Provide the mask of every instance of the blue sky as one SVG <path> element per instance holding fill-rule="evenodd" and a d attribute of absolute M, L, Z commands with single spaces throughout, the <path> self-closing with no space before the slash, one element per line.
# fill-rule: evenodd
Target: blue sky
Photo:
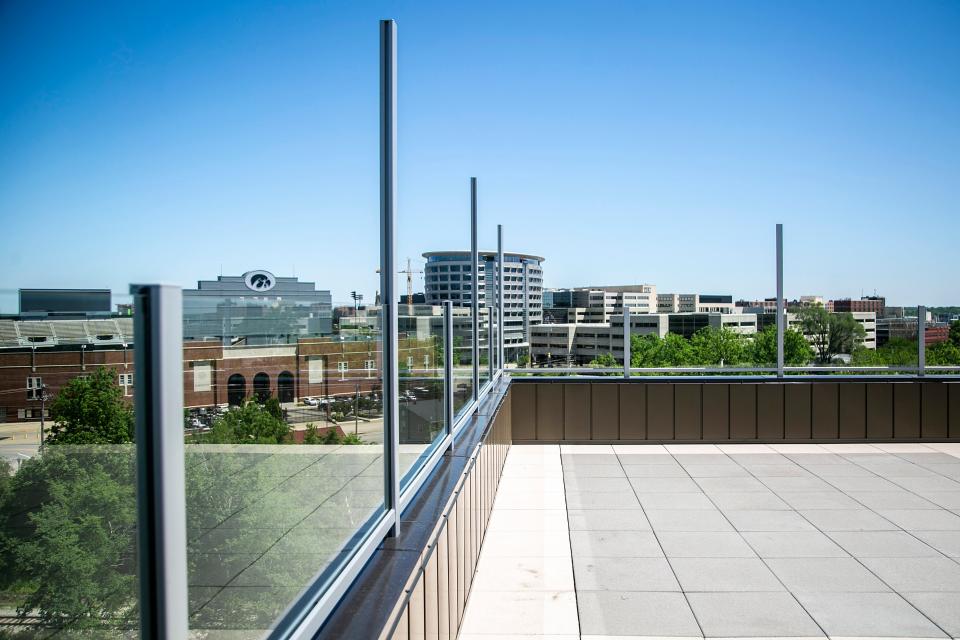
<path fill-rule="evenodd" d="M 813 2 L 381 3 L 333 2 L 69 3 L 34 1 L 0 3 L 0 256 L 0 311 L 14 312 L 16 287 L 108 287 L 123 293 L 130 282 L 161 281 L 193 286 L 196 280 L 261 268 L 316 281 L 343 301 L 354 288 L 373 298 L 378 264 L 378 18 L 394 17 L 399 24 L 399 255 L 419 262 L 422 251 L 469 246 L 468 176 L 480 177 L 481 244 L 493 248 L 497 222 L 505 225 L 506 249 L 543 254 L 547 286 L 652 282 L 663 292 L 715 292 L 750 298 L 773 295 L 773 224 L 785 223 L 787 295 L 855 296 L 877 290 L 895 304 L 960 304 L 960 252 L 960 2 Z"/>

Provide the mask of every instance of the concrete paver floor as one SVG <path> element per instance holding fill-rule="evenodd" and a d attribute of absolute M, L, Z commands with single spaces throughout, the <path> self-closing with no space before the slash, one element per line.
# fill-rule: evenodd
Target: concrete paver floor
<path fill-rule="evenodd" d="M 460 637 L 466 640 L 677 638 L 960 638 L 960 443 L 919 444 L 738 445 L 516 445 L 510 451 L 481 554 Z"/>

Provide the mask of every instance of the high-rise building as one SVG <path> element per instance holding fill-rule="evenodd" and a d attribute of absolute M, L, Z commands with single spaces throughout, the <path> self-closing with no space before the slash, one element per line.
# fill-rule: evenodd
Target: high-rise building
<path fill-rule="evenodd" d="M 695 294 L 682 294 L 664 293 L 657 295 L 657 312 L 662 313 L 733 313 L 735 309 L 734 303 L 731 295 Z"/>
<path fill-rule="evenodd" d="M 543 257 L 529 254 L 504 252 L 504 344 L 506 349 L 529 346 L 529 327 L 543 323 Z M 470 251 L 437 251 L 422 254 L 427 261 L 425 269 L 425 296 L 427 304 L 438 305 L 447 300 L 459 307 L 470 307 L 473 299 L 473 269 Z M 478 277 L 477 295 L 479 307 L 496 306 L 497 300 L 496 282 L 499 275 L 497 267 L 497 252 L 482 251 L 475 266 Z"/>
<path fill-rule="evenodd" d="M 885 298 L 882 296 L 865 296 L 858 300 L 846 299 L 831 300 L 833 312 L 872 312 L 877 314 L 877 316 L 882 316 L 885 309 Z"/>

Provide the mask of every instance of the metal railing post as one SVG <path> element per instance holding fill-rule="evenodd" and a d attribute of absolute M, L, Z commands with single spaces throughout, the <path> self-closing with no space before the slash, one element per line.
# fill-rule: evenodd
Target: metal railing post
<path fill-rule="evenodd" d="M 918 308 L 918 375 L 921 377 L 925 375 L 925 336 L 926 314 L 926 307 L 921 304 Z"/>
<path fill-rule="evenodd" d="M 477 178 L 472 176 L 470 180 L 471 194 L 471 266 L 472 280 L 471 302 L 472 324 L 472 399 L 479 399 L 479 359 L 480 355 L 479 338 L 479 289 L 480 285 L 479 272 L 477 193 Z"/>
<path fill-rule="evenodd" d="M 495 369 L 495 335 L 493 305 L 487 305 L 488 321 L 488 357 L 489 379 L 492 383 L 494 377 Z"/>
<path fill-rule="evenodd" d="M 397 143 L 396 125 L 397 99 L 396 23 L 392 20 L 381 20 L 380 25 L 380 237 L 381 250 L 380 260 L 382 303 L 383 382 L 382 395 L 384 428 L 385 492 L 385 510 L 394 510 L 395 518 L 389 536 L 398 535 L 400 518 L 399 463 L 399 436 L 398 303 L 395 278 L 396 260 L 396 221 L 395 212 L 397 179 L 396 175 Z"/>
<path fill-rule="evenodd" d="M 138 544 L 140 632 L 141 638 L 187 638 L 188 632 L 186 515 L 183 421 L 183 373 L 182 294 L 179 287 L 164 285 L 133 285 L 130 289 L 135 304 L 134 331 L 136 348 L 135 371 L 135 406 Z"/>
<path fill-rule="evenodd" d="M 503 226 L 498 224 L 497 228 L 498 260 L 497 258 L 498 271 L 497 302 L 498 350 L 498 365 L 501 371 L 505 368 L 505 349 L 504 345 L 505 339 L 504 314 L 504 294 L 505 272 L 503 245 Z"/>
<path fill-rule="evenodd" d="M 444 382 L 445 386 L 444 403 L 445 427 L 447 435 L 451 436 L 450 448 L 454 445 L 452 439 L 454 418 L 454 392 L 455 388 L 453 370 L 454 363 L 453 330 L 453 302 L 447 299 L 443 304 L 444 310 Z"/>
<path fill-rule="evenodd" d="M 776 327 L 777 333 L 776 339 L 777 349 L 777 377 L 781 379 L 784 375 L 784 336 L 786 319 L 784 306 L 783 277 L 783 225 L 778 223 L 776 227 L 776 303 L 777 323 Z"/>
<path fill-rule="evenodd" d="M 624 370 L 624 378 L 629 378 L 631 374 L 630 370 L 631 366 L 631 325 L 630 310 L 628 306 L 623 305 L 623 338 Z"/>

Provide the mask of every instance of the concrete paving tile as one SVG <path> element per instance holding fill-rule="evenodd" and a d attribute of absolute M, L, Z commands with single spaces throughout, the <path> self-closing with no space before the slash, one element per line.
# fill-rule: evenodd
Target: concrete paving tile
<path fill-rule="evenodd" d="M 572 591 L 574 587 L 573 575 L 569 557 L 548 557 L 538 556 L 516 557 L 505 557 L 483 556 L 477 566 L 476 573 L 471 591 Z"/>
<path fill-rule="evenodd" d="M 770 491 L 764 484 L 764 483 L 752 477 L 732 478 L 698 478 L 697 483 L 705 493 L 711 494 L 722 493 L 740 493 L 759 492 L 764 493 Z"/>
<path fill-rule="evenodd" d="M 926 616 L 953 637 L 960 637 L 960 606 L 958 606 L 958 596 L 954 593 L 931 593 L 907 593 L 903 596 Z"/>
<path fill-rule="evenodd" d="M 571 530 L 570 535 L 572 554 L 574 558 L 618 557 L 663 557 L 663 552 L 653 533 L 648 531 L 593 531 Z"/>
<path fill-rule="evenodd" d="M 956 531 L 911 531 L 912 534 L 945 555 L 955 558 L 960 558 L 960 532 Z"/>
<path fill-rule="evenodd" d="M 792 592 L 883 592 L 891 590 L 853 558 L 772 558 L 766 560 L 768 566 Z"/>
<path fill-rule="evenodd" d="M 924 444 L 918 443 L 875 443 L 873 446 L 882 451 L 892 453 L 911 453 L 920 452 L 927 453 L 934 450 Z"/>
<path fill-rule="evenodd" d="M 832 485 L 817 477 L 764 477 L 763 484 L 776 493 L 781 494 L 787 492 L 828 492 L 837 490 Z"/>
<path fill-rule="evenodd" d="M 664 637 L 671 636 L 700 637 L 700 629 L 683 594 L 678 593 L 590 591 L 578 594 L 577 602 L 580 616 L 580 631 L 583 635 Z"/>
<path fill-rule="evenodd" d="M 699 465 L 686 465 L 682 468 L 693 478 L 711 478 L 734 477 L 750 477 L 749 472 L 741 466 L 727 464 L 711 465 L 697 464 Z"/>
<path fill-rule="evenodd" d="M 607 464 L 609 465 L 578 465 L 574 467 L 568 466 L 563 466 L 563 474 L 565 477 L 571 475 L 579 477 L 596 477 L 619 478 L 626 477 L 623 468 L 619 465 Z"/>
<path fill-rule="evenodd" d="M 761 593 L 688 593 L 687 597 L 705 636 L 729 638 L 758 637 L 823 637 L 823 632 L 790 594 L 779 592 Z"/>
<path fill-rule="evenodd" d="M 827 491 L 797 492 L 778 492 L 779 497 L 796 510 L 811 509 L 862 509 L 862 505 L 842 492 L 832 489 Z"/>
<path fill-rule="evenodd" d="M 933 477 L 913 477 L 891 478 L 891 481 L 902 487 L 910 491 L 923 495 L 929 492 L 960 492 L 960 482 L 940 475 Z"/>
<path fill-rule="evenodd" d="M 693 592 L 714 591 L 718 592 L 749 591 L 755 592 L 766 591 L 784 591 L 784 586 L 759 558 L 682 558 L 672 557 L 668 559 L 684 591 Z"/>
<path fill-rule="evenodd" d="M 612 445 L 590 444 L 583 445 L 579 444 L 561 444 L 559 446 L 561 455 L 572 454 L 601 455 L 615 455 Z"/>
<path fill-rule="evenodd" d="M 805 464 L 804 468 L 814 475 L 824 479 L 848 477 L 859 478 L 869 478 L 878 477 L 874 473 L 857 465 L 846 462 L 836 464 Z"/>
<path fill-rule="evenodd" d="M 570 454 L 561 454 L 561 461 L 564 467 L 571 466 L 593 464 L 606 465 L 604 464 L 619 465 L 620 463 L 616 456 L 612 451 L 608 454 L 590 454 L 586 453 Z"/>
<path fill-rule="evenodd" d="M 729 444 L 718 444 L 717 447 L 726 454 L 749 454 L 753 455 L 772 454 L 776 453 L 774 449 L 769 445 L 760 443 L 733 443 Z"/>
<path fill-rule="evenodd" d="M 828 537 L 819 531 L 789 532 L 743 532 L 742 536 L 751 547 L 763 558 L 848 557 L 847 553 Z"/>
<path fill-rule="evenodd" d="M 719 510 L 653 510 L 647 509 L 646 514 L 654 530 L 658 531 L 685 531 L 689 532 L 704 531 L 730 531 L 734 529 Z"/>
<path fill-rule="evenodd" d="M 618 457 L 622 465 L 658 465 L 679 466 L 675 458 L 664 451 L 660 453 L 647 453 L 643 454 L 637 453 L 618 453 Z"/>
<path fill-rule="evenodd" d="M 486 557 L 513 557 L 536 556 L 570 558 L 570 548 L 568 531 L 565 527 L 552 530 L 528 531 L 503 532 L 499 535 L 485 536 L 482 548 L 482 554 Z"/>
<path fill-rule="evenodd" d="M 723 512 L 738 531 L 811 531 L 815 528 L 797 513 L 792 511 L 758 510 L 732 510 Z"/>
<path fill-rule="evenodd" d="M 665 510 L 713 510 L 717 508 L 704 493 L 639 493 L 638 497 L 644 509 Z"/>
<path fill-rule="evenodd" d="M 567 513 L 565 509 L 546 510 L 515 510 L 499 509 L 495 507 L 488 524 L 487 535 L 504 532 L 531 531 L 548 531 L 565 530 L 567 526 Z"/>
<path fill-rule="evenodd" d="M 674 455 L 681 454 L 721 454 L 723 453 L 717 445 L 711 444 L 692 444 L 668 444 L 664 445 L 669 452 Z"/>
<path fill-rule="evenodd" d="M 799 465 L 792 463 L 788 458 L 785 463 L 777 464 L 764 464 L 760 465 L 750 464 L 743 464 L 744 468 L 758 478 L 773 477 L 812 477 L 812 473 Z"/>
<path fill-rule="evenodd" d="M 548 509 L 552 510 L 565 508 L 566 500 L 563 491 L 538 492 L 513 492 L 507 493 L 498 491 L 495 501 L 496 508 L 503 509 L 517 509 L 521 510 L 540 509 Z"/>
<path fill-rule="evenodd" d="M 632 493 L 632 487 L 625 477 L 615 477 L 611 478 L 603 477 L 587 477 L 569 476 L 565 474 L 564 479 L 565 490 L 583 492 L 621 492 Z"/>
<path fill-rule="evenodd" d="M 941 630 L 900 596 L 894 593 L 798 593 L 797 597 L 805 609 L 829 636 L 858 637 L 871 637 L 884 636 L 920 638 L 946 637 Z"/>
<path fill-rule="evenodd" d="M 627 477 L 634 478 L 669 478 L 673 477 L 682 478 L 690 477 L 685 468 L 678 464 L 674 465 L 662 464 L 649 465 L 647 464 L 624 464 L 623 470 Z"/>
<path fill-rule="evenodd" d="M 873 510 L 894 509 L 939 509 L 939 506 L 908 491 L 899 491 L 897 492 L 849 492 L 849 496 L 861 504 Z"/>
<path fill-rule="evenodd" d="M 569 509 L 568 514 L 570 530 L 581 531 L 650 531 L 650 525 L 646 516 L 642 510 L 623 509 L 605 510 L 577 509 Z"/>
<path fill-rule="evenodd" d="M 640 504 L 634 492 L 595 493 L 589 492 L 567 491 L 566 504 L 569 509 L 641 509 Z"/>
<path fill-rule="evenodd" d="M 842 491 L 849 492 L 861 491 L 870 492 L 899 491 L 903 488 L 883 478 L 876 476 L 872 477 L 834 477 L 829 479 L 829 484 Z"/>
<path fill-rule="evenodd" d="M 922 464 L 923 467 L 946 477 L 956 480 L 960 480 L 960 460 L 955 459 L 950 463 L 926 463 Z"/>
<path fill-rule="evenodd" d="M 924 498 L 945 509 L 960 509 L 960 492 L 924 492 Z"/>
<path fill-rule="evenodd" d="M 958 603 L 960 600 L 960 564 L 950 559 L 942 558 L 861 558 L 862 562 L 872 571 L 893 588 L 901 592 L 957 592 Z"/>
<path fill-rule="evenodd" d="M 681 454 L 676 454 L 674 457 L 677 462 L 683 466 L 704 465 L 726 465 L 734 467 L 738 466 L 736 462 L 731 458 L 718 451 L 714 453 L 696 453 L 692 452 Z"/>
<path fill-rule="evenodd" d="M 574 557 L 573 562 L 577 593 L 584 591 L 680 591 L 680 587 L 670 566 L 664 558 L 612 558 L 608 557 L 590 558 Z"/>
<path fill-rule="evenodd" d="M 676 558 L 718 558 L 723 557 L 746 558 L 755 558 L 756 554 L 738 532 L 658 532 L 657 537 L 667 557 Z"/>
<path fill-rule="evenodd" d="M 801 510 L 799 513 L 817 528 L 823 531 L 873 531 L 898 530 L 897 526 L 872 511 L 864 509 L 856 510 Z"/>
<path fill-rule="evenodd" d="M 746 468 L 751 468 L 762 465 L 785 465 L 792 464 L 792 461 L 784 455 L 770 450 L 769 452 L 765 452 L 741 454 L 733 453 L 728 454 L 731 459 Z"/>
<path fill-rule="evenodd" d="M 945 531 L 960 531 L 960 516 L 944 510 L 878 510 L 877 513 L 906 530 Z"/>
<path fill-rule="evenodd" d="M 931 452 L 909 453 L 902 453 L 896 454 L 896 457 L 922 466 L 928 467 L 932 465 L 943 464 L 960 464 L 960 460 L 949 454 L 937 451 Z"/>
<path fill-rule="evenodd" d="M 901 531 L 857 531 L 855 532 L 830 532 L 830 537 L 852 555 L 859 558 L 872 557 L 937 557 L 941 555 L 937 550 L 908 533 Z"/>
<path fill-rule="evenodd" d="M 629 480 L 638 493 L 672 493 L 699 492 L 700 488 L 692 479 L 680 477 L 636 477 Z"/>
<path fill-rule="evenodd" d="M 823 454 L 827 451 L 821 444 L 795 443 L 773 443 L 769 445 L 771 449 L 782 454 Z"/>
<path fill-rule="evenodd" d="M 717 507 L 724 511 L 739 510 L 737 511 L 748 510 L 754 511 L 763 510 L 791 510 L 791 507 L 773 492 L 768 491 L 764 493 L 759 492 L 741 493 L 721 493 L 711 494 L 710 498 Z"/>
<path fill-rule="evenodd" d="M 657 444 L 612 444 L 615 453 L 619 456 L 628 455 L 651 455 L 665 457 L 672 457 L 663 445 Z"/>
<path fill-rule="evenodd" d="M 566 634 L 577 636 L 579 632 L 576 599 L 574 591 L 558 592 L 530 591 L 514 592 L 503 591 L 490 592 L 471 591 L 461 629 L 461 637 L 479 633 L 486 637 L 492 634 L 526 634 L 538 636 L 553 634 L 557 635 Z"/>

